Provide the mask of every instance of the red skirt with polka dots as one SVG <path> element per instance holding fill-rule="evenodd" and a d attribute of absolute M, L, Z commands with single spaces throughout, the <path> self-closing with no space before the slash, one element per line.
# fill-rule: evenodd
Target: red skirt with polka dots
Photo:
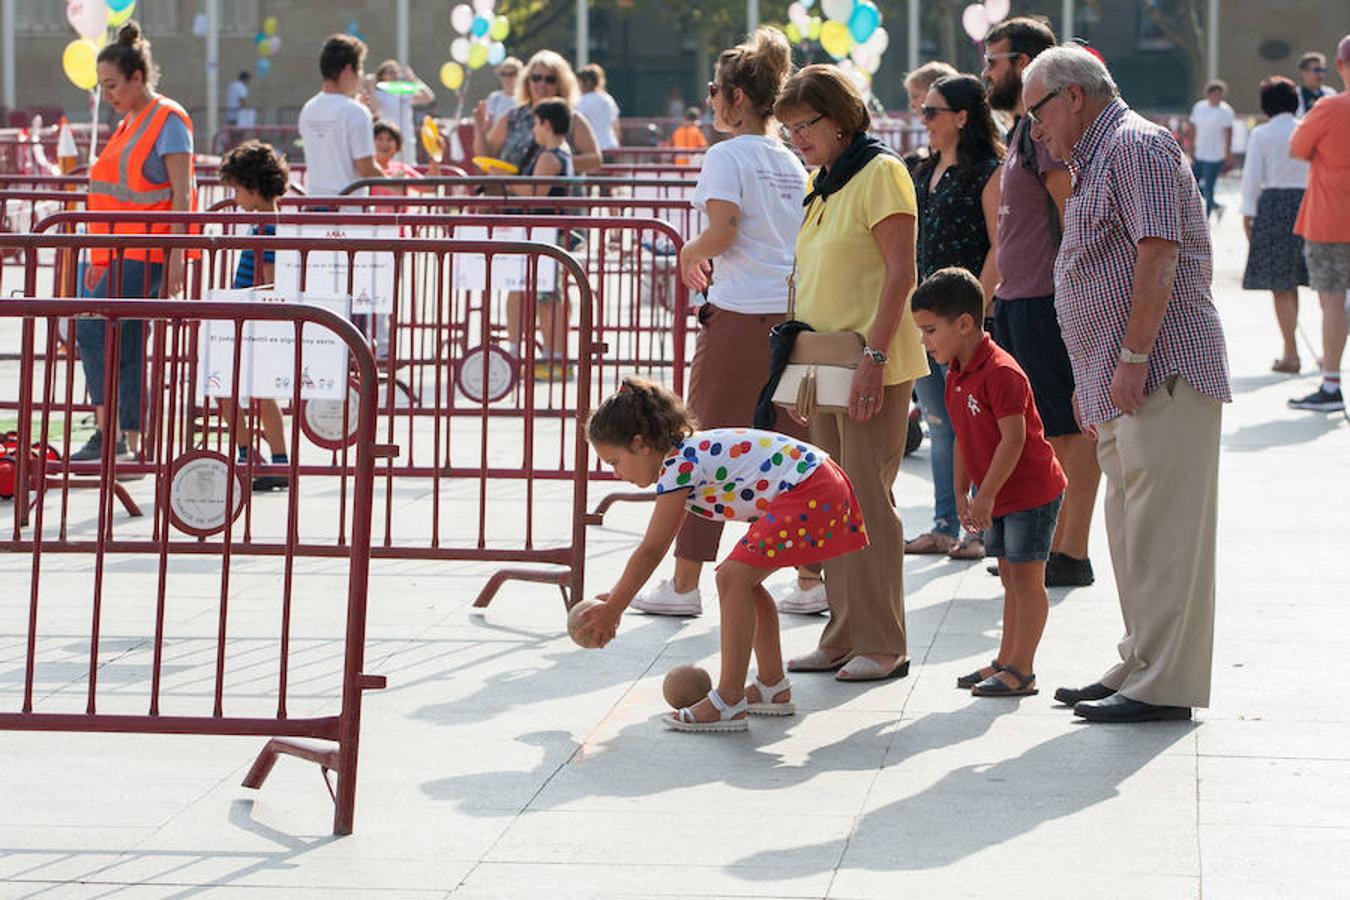
<path fill-rule="evenodd" d="M 763 568 L 776 568 L 817 563 L 854 552 L 867 546 L 868 540 L 859 504 L 849 479 L 833 460 L 826 460 L 805 481 L 777 495 L 734 548 L 728 559 Z"/>

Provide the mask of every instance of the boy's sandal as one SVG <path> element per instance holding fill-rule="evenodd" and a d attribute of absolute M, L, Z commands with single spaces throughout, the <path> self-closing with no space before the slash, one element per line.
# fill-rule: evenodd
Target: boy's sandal
<path fill-rule="evenodd" d="M 989 677 L 983 674 L 984 668 L 960 677 L 956 680 L 956 686 L 961 689 L 965 689 L 969 690 Z M 992 668 L 995 674 L 1004 670 L 1004 668 L 997 659 L 993 659 L 988 668 Z"/>
<path fill-rule="evenodd" d="M 947 556 L 952 559 L 965 560 L 979 560 L 985 558 L 986 554 L 984 543 L 979 536 L 969 536 L 961 540 L 958 544 L 947 551 Z"/>
<path fill-rule="evenodd" d="M 738 732 L 748 730 L 747 716 L 742 715 L 748 711 L 748 701 L 744 698 L 734 704 L 728 704 L 721 698 L 715 688 L 707 693 L 707 698 L 718 712 L 719 718 L 711 722 L 701 722 L 697 720 L 689 707 L 683 707 L 662 720 L 667 728 L 678 731 L 687 732 Z"/>
<path fill-rule="evenodd" d="M 773 702 L 773 698 L 779 694 L 789 690 L 791 686 L 786 674 L 777 685 L 767 685 L 759 680 L 757 673 L 751 685 L 759 692 L 760 702 L 748 702 L 747 711 L 750 715 L 771 716 L 786 716 L 795 714 L 795 704 L 790 700 L 782 702 Z"/>
<path fill-rule="evenodd" d="M 1031 696 L 1038 694 L 1038 689 L 1033 686 L 1036 679 L 1035 674 L 1024 674 L 1010 667 L 1004 666 L 1001 671 L 1012 676 L 1017 682 L 1016 686 L 1010 686 L 997 674 L 991 676 L 975 685 L 972 689 L 972 694 L 976 696 L 1009 697 Z"/>
<path fill-rule="evenodd" d="M 838 658 L 832 658 L 818 647 L 806 655 L 788 660 L 787 671 L 810 672 L 828 672 L 835 671 L 844 666 L 848 659 L 850 654 L 846 652 Z"/>

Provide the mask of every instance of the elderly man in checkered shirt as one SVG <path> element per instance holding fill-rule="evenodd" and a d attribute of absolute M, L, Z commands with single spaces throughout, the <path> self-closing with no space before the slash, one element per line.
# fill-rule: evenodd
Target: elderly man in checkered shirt
<path fill-rule="evenodd" d="M 1103 62 L 1080 47 L 1057 47 L 1040 54 L 1023 72 L 1023 100 L 1038 139 L 1070 167 L 1073 184 L 1066 208 L 1062 242 L 1055 268 L 1056 310 L 1076 381 L 1074 409 L 1084 433 L 1096 434 L 1098 457 L 1107 482 L 1105 509 L 1110 549 L 1125 626 L 1120 662 L 1087 688 L 1058 690 L 1055 697 L 1088 721 L 1123 722 L 1190 718 L 1192 707 L 1208 706 L 1213 635 L 1218 460 L 1222 403 L 1231 400 L 1224 336 L 1211 296 L 1212 256 L 1203 200 L 1174 136 L 1128 109 Z"/>

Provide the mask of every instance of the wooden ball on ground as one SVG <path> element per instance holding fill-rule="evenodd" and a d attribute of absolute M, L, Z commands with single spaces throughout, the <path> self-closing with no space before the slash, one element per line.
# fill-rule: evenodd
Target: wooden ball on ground
<path fill-rule="evenodd" d="M 663 694 L 666 701 L 674 708 L 691 707 L 705 697 L 712 688 L 712 680 L 710 674 L 702 668 L 691 665 L 681 665 L 670 670 L 663 681 Z"/>
<path fill-rule="evenodd" d="M 588 649 L 594 649 L 602 646 L 600 642 L 596 640 L 590 632 L 585 630 L 582 616 L 584 612 L 602 604 L 602 601 L 593 598 L 580 601 L 571 608 L 568 615 L 568 632 L 570 637 L 578 646 Z"/>

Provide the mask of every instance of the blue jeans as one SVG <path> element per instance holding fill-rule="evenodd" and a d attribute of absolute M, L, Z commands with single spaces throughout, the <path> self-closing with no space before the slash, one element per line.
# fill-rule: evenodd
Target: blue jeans
<path fill-rule="evenodd" d="M 1211 215 L 1218 205 L 1215 200 L 1216 185 L 1224 164 L 1222 161 L 1208 161 L 1192 160 L 1192 170 L 1206 204 L 1207 215 Z"/>
<path fill-rule="evenodd" d="M 930 465 L 933 482 L 935 509 L 933 531 L 957 538 L 960 534 L 960 523 L 957 516 L 953 474 L 954 431 L 945 405 L 945 379 L 947 367 L 929 358 L 930 373 L 916 382 L 915 389 L 920 407 L 928 427 L 930 446 Z"/>
<path fill-rule="evenodd" d="M 121 320 L 116 386 L 117 394 L 117 417 L 120 431 L 141 431 L 141 401 L 144 360 L 144 322 L 140 320 Z M 92 290 L 84 285 L 85 266 L 81 266 L 79 273 L 80 297 L 107 298 L 111 292 L 124 297 L 155 297 L 159 295 L 164 265 L 136 260 L 124 260 L 121 264 L 121 291 L 110 292 L 110 278 L 116 267 L 110 265 Z M 75 320 L 75 337 L 90 398 L 95 405 L 104 405 L 105 369 L 106 319 L 80 318 Z"/>

